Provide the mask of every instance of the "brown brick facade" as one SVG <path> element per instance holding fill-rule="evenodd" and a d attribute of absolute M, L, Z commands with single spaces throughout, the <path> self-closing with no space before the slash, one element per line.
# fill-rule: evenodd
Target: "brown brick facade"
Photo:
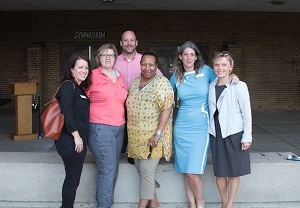
<path fill-rule="evenodd" d="M 0 73 L 1 78 L 0 87 L 0 98 L 12 98 L 13 102 L 0 107 L 0 111 L 7 108 L 14 108 L 14 99 L 6 85 L 12 82 L 35 81 L 39 83 L 37 92 L 41 97 L 44 104 L 49 99 L 59 83 L 61 68 L 61 46 L 66 45 L 81 45 L 98 47 L 104 43 L 113 42 L 118 47 L 121 34 L 124 30 L 130 29 L 135 31 L 139 42 L 138 51 L 142 53 L 154 45 L 161 44 L 180 44 L 188 40 L 198 43 L 208 44 L 209 60 L 212 60 L 212 53 L 223 48 L 228 49 L 232 54 L 236 62 L 235 73 L 248 84 L 253 109 L 300 109 L 300 13 L 273 13 L 251 12 L 219 12 L 197 11 L 56 11 L 8 12 L 0 11 L 0 22 L 0 52 L 1 56 Z M 108 39 L 74 39 L 75 31 L 108 31 Z"/>

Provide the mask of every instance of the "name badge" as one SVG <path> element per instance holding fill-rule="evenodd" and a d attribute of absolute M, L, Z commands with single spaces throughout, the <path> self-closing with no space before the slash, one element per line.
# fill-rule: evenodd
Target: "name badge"
<path fill-rule="evenodd" d="M 80 95 L 81 98 L 86 99 L 87 99 L 87 97 L 83 95 Z"/>
<path fill-rule="evenodd" d="M 201 74 L 198 74 L 194 77 L 197 78 L 204 77 L 204 73 L 199 73 Z"/>

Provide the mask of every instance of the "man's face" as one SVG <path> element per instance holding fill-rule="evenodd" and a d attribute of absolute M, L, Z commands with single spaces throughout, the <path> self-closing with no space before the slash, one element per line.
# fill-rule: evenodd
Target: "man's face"
<path fill-rule="evenodd" d="M 122 36 L 122 41 L 121 39 L 120 44 L 123 49 L 123 53 L 125 53 L 130 54 L 135 53 L 137 45 L 138 45 L 138 40 L 137 42 L 136 37 L 134 33 L 130 31 L 125 31 L 127 32 L 124 32 Z"/>

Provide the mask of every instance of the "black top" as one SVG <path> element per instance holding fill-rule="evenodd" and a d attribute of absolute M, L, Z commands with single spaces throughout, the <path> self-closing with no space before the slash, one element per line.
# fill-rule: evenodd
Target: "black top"
<path fill-rule="evenodd" d="M 221 133 L 221 127 L 220 127 L 218 115 L 219 115 L 218 109 L 217 108 L 214 114 L 214 118 L 216 131 L 216 134 L 220 135 L 220 138 L 222 138 Z M 222 85 L 220 86 L 216 85 L 215 87 L 216 99 L 216 104 L 221 94 L 226 87 L 226 85 Z"/>
<path fill-rule="evenodd" d="M 56 141 L 56 147 L 60 149 L 73 149 L 74 151 L 75 146 L 74 139 L 71 133 L 77 130 L 82 139 L 84 144 L 87 144 L 89 129 L 89 120 L 90 102 L 88 97 L 86 94 L 79 86 L 76 82 L 66 81 L 61 86 L 56 95 L 56 97 L 60 104 L 61 112 L 64 116 L 64 128 L 59 140 Z"/>

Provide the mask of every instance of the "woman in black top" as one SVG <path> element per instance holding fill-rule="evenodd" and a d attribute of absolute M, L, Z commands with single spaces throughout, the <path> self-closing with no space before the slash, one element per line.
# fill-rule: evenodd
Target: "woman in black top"
<path fill-rule="evenodd" d="M 81 54 L 76 54 L 71 56 L 67 63 L 63 73 L 63 82 L 56 96 L 56 97 L 60 104 L 61 112 L 64 116 L 64 129 L 59 139 L 55 143 L 57 151 L 62 158 L 65 168 L 65 178 L 62 189 L 62 208 L 73 208 L 77 188 L 79 184 L 87 148 L 87 143 L 89 128 L 89 114 L 90 102 L 85 92 L 91 84 L 90 61 L 87 57 Z"/>

